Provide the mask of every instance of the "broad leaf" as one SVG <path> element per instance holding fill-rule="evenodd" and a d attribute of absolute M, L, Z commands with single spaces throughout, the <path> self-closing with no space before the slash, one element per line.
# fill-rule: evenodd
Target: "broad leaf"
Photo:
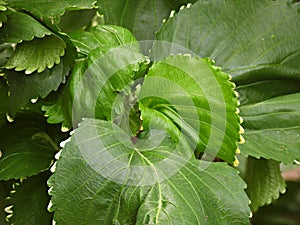
<path fill-rule="evenodd" d="M 40 39 L 35 37 L 32 41 L 25 41 L 17 45 L 15 52 L 8 61 L 5 66 L 6 69 L 10 69 L 14 68 L 16 71 L 20 71 L 25 70 L 25 74 L 30 74 L 36 71 L 40 73 L 47 68 L 52 68 L 55 64 L 59 64 L 61 60 L 61 56 L 65 54 L 66 43 L 59 37 L 55 35 L 50 35 Z"/>
<path fill-rule="evenodd" d="M 53 157 L 58 148 L 57 143 L 60 139 L 57 127 L 53 127 L 45 123 L 44 119 L 40 114 L 32 113 L 24 113 L 17 116 L 15 121 L 2 127 L 0 133 L 0 147 L 2 154 L 0 161 L 0 180 L 7 180 L 17 178 L 22 178 L 34 175 L 49 168 L 53 160 Z"/>
<path fill-rule="evenodd" d="M 181 10 L 178 14 L 168 20 L 163 26 L 157 36 L 157 41 L 153 49 L 153 55 L 167 55 L 171 52 L 177 53 L 184 47 L 203 57 L 209 57 L 215 60 L 217 65 L 221 66 L 225 72 L 229 73 L 233 76 L 233 80 L 239 85 L 252 85 L 256 87 L 243 90 L 244 86 L 237 90 L 243 95 L 241 111 L 244 118 L 245 135 L 246 143 L 241 146 L 242 153 L 274 159 L 279 161 L 290 162 L 294 159 L 299 157 L 299 121 L 294 119 L 299 115 L 298 96 L 299 89 L 293 84 L 290 88 L 288 80 L 297 79 L 299 83 L 300 43 L 300 37 L 298 33 L 300 26 L 299 4 L 294 1 L 273 1 L 267 0 L 257 1 L 253 0 L 247 1 L 230 0 L 221 2 L 216 0 L 208 1 L 200 0 L 188 9 Z M 281 97 L 275 98 L 276 87 L 271 92 L 267 94 L 273 82 L 281 93 Z M 253 95 L 257 97 L 255 105 L 249 104 L 247 98 L 253 99 Z M 160 41 L 173 42 L 168 47 Z M 261 92 L 263 96 L 256 94 Z M 286 108 L 283 109 L 282 102 Z M 280 80 L 277 84 L 275 80 Z"/>
<path fill-rule="evenodd" d="M 71 33 L 70 35 L 79 52 L 88 56 L 76 65 L 66 85 L 56 101 L 53 105 L 49 104 L 44 106 L 43 109 L 48 117 L 48 123 L 55 123 L 63 122 L 63 126 L 67 128 L 72 128 L 72 120 L 75 124 L 85 116 L 92 117 L 97 116 L 97 118 L 110 117 L 111 113 L 112 104 L 120 91 L 132 81 L 134 77 L 139 76 L 138 74 L 144 74 L 147 67 L 148 62 L 140 63 L 146 60 L 139 52 L 139 47 L 131 33 L 126 29 L 114 26 L 99 26 L 91 29 L 91 32 L 80 31 Z M 75 94 L 77 96 L 73 105 Z M 97 104 L 96 113 L 94 105 Z M 104 91 L 100 92 L 103 87 Z M 75 121 L 71 118 L 74 117 Z"/>
<path fill-rule="evenodd" d="M 31 99 L 36 99 L 40 97 L 44 98 L 51 92 L 58 89 L 61 84 L 66 82 L 66 76 L 69 74 L 74 62 L 74 55 L 75 53 L 74 48 L 67 40 L 68 46 L 65 55 L 61 59 L 61 63 L 55 66 L 51 69 L 46 69 L 41 73 L 36 72 L 30 75 L 26 75 L 21 72 L 16 72 L 12 70 L 6 70 L 5 72 L 8 83 L 10 88 L 9 105 L 9 112 L 12 117 L 20 108 L 25 107 L 29 103 Z"/>
<path fill-rule="evenodd" d="M 157 0 L 150 2 L 146 0 L 137 0 L 117 1 L 103 0 L 98 2 L 99 12 L 104 15 L 105 22 L 108 24 L 113 24 L 122 26 L 127 28 L 132 31 L 138 40 L 153 40 L 155 35 L 156 31 L 158 31 L 162 23 L 163 19 L 167 18 L 170 14 L 171 10 L 178 10 L 181 5 L 186 4 L 191 2 L 195 2 L 195 0 L 175 0 L 171 1 L 165 0 Z"/>
<path fill-rule="evenodd" d="M 132 143 L 128 134 L 123 130 L 111 122 L 96 120 L 86 119 L 80 125 L 62 151 L 54 174 L 49 181 L 51 187 L 52 202 L 53 206 L 50 210 L 55 210 L 54 219 L 58 225 L 69 224 L 163 224 L 248 224 L 249 208 L 247 207 L 248 199 L 243 190 L 245 184 L 237 174 L 236 170 L 223 163 L 212 163 L 195 160 L 187 142 L 183 137 L 177 142 L 167 135 L 160 143 L 152 142 L 142 147 Z"/>
<path fill-rule="evenodd" d="M 2 72 L 3 66 L 8 60 L 10 57 L 14 52 L 13 45 L 8 43 L 0 45 L 0 72 Z"/>
<path fill-rule="evenodd" d="M 286 80 L 275 80 L 273 81 L 258 82 L 247 85 L 241 85 L 238 89 L 241 95 L 242 105 L 240 108 L 240 113 L 244 120 L 243 127 L 245 127 L 245 132 L 244 136 L 246 141 L 245 145 L 241 145 L 240 148 L 244 155 L 251 155 L 257 157 L 262 157 L 287 163 L 291 163 L 296 159 L 300 160 L 300 110 L 300 92 L 299 82 Z"/>
<path fill-rule="evenodd" d="M 14 8 L 18 10 L 24 10 L 28 12 L 36 18 L 37 18 L 48 26 L 53 26 L 58 24 L 61 15 L 63 15 L 66 9 L 71 9 L 75 10 L 82 9 L 90 9 L 96 7 L 94 6 L 95 0 L 84 0 L 86 1 L 78 0 L 70 0 L 66 1 L 56 0 L 29 0 L 25 1 L 21 0 L 5 0 L 9 6 Z"/>
<path fill-rule="evenodd" d="M 229 80 L 229 76 L 223 73 L 217 68 L 214 67 L 211 61 L 205 59 L 195 58 L 188 56 L 178 56 L 174 57 L 170 57 L 154 65 L 150 70 L 144 81 L 141 91 L 141 102 L 144 106 L 157 111 L 175 122 L 177 126 L 181 127 L 181 131 L 190 139 L 197 151 L 204 152 L 213 159 L 217 156 L 220 158 L 232 163 L 235 161 L 235 153 L 237 149 L 237 143 L 240 139 L 239 130 L 239 118 L 236 111 L 237 101 L 233 90 L 234 86 Z M 142 119 L 146 119 L 142 110 Z M 150 121 L 153 115 L 150 115 Z"/>
<path fill-rule="evenodd" d="M 7 19 L 1 28 L 0 39 L 0 43 L 18 43 L 24 41 L 29 41 L 33 39 L 34 37 L 41 38 L 45 36 L 46 35 L 50 35 L 53 33 L 33 18 L 30 16 L 24 13 L 20 12 L 10 12 L 4 15 L 8 18 Z"/>
<path fill-rule="evenodd" d="M 256 211 L 260 206 L 271 203 L 273 199 L 277 199 L 280 193 L 284 193 L 286 187 L 285 182 L 282 177 L 280 172 L 279 163 L 273 160 L 260 159 L 256 159 L 250 156 L 247 161 L 247 168 L 245 176 L 246 181 L 248 186 L 246 191 L 251 201 L 251 207 L 252 211 Z"/>
<path fill-rule="evenodd" d="M 8 201 L 11 206 L 12 213 L 9 218 L 9 223 L 18 225 L 17 224 L 44 225 L 48 225 L 52 224 L 52 215 L 47 210 L 47 208 L 50 198 L 48 194 L 48 189 L 46 181 L 49 177 L 48 171 L 47 172 L 31 177 L 24 180 L 20 183 L 14 184 L 15 188 Z"/>

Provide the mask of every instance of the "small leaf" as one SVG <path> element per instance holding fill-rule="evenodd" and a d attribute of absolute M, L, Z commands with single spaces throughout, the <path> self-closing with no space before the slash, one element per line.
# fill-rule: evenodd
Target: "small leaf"
<path fill-rule="evenodd" d="M 9 219 L 9 223 L 16 224 L 44 225 L 48 225 L 52 224 L 52 214 L 47 211 L 47 208 L 50 198 L 48 194 L 48 189 L 46 181 L 49 177 L 49 173 L 45 172 L 35 176 L 28 178 L 24 180 L 21 183 L 13 185 L 15 186 L 14 192 L 11 195 L 8 202 L 12 205 L 12 215 Z"/>
<path fill-rule="evenodd" d="M 247 168 L 245 176 L 246 181 L 248 185 L 246 191 L 251 201 L 251 205 L 250 206 L 252 211 L 256 211 L 260 207 L 266 204 L 270 204 L 273 199 L 277 199 L 280 193 L 284 193 L 286 187 L 285 182 L 281 175 L 279 163 L 273 160 L 260 159 L 256 159 L 252 157 L 248 157 L 247 164 Z"/>
<path fill-rule="evenodd" d="M 49 168 L 52 162 L 54 154 L 58 150 L 57 143 L 60 139 L 59 134 L 55 128 L 45 123 L 44 119 L 41 115 L 33 113 L 18 114 L 14 122 L 3 126 L 0 132 L 0 147 L 2 154 L 0 161 L 0 180 L 5 180 L 22 178 L 34 175 Z"/>
<path fill-rule="evenodd" d="M 152 148 L 134 145 L 125 131 L 110 122 L 98 120 L 86 119 L 80 125 L 62 151 L 58 161 L 55 173 L 48 182 L 51 187 L 52 200 L 53 205 L 51 209 L 55 211 L 54 220 L 59 224 L 155 224 L 159 225 L 170 224 L 249 224 L 248 218 L 250 214 L 247 197 L 243 190 L 245 184 L 237 174 L 236 170 L 224 163 L 211 163 L 197 160 L 190 158 L 192 151 L 184 138 L 176 144 L 168 135 L 159 145 Z"/>
<path fill-rule="evenodd" d="M 24 13 L 20 12 L 10 12 L 5 14 L 7 18 L 1 29 L 0 38 L 0 43 L 19 43 L 23 41 L 31 41 L 34 37 L 41 38 L 45 36 L 46 35 L 50 35 L 53 33 L 33 18 L 30 16 Z"/>
<path fill-rule="evenodd" d="M 4 71 L 9 85 L 10 96 L 9 97 L 9 112 L 12 116 L 21 108 L 25 107 L 29 103 L 31 99 L 36 99 L 40 97 L 44 98 L 51 92 L 58 89 L 60 85 L 66 81 L 66 77 L 69 74 L 74 62 L 75 52 L 74 48 L 68 40 L 66 40 L 67 46 L 66 54 L 61 58 L 61 62 L 57 65 L 50 69 L 47 68 L 41 73 L 34 72 L 34 73 L 30 75 L 26 75 L 21 72 L 16 72 L 12 70 L 8 70 Z"/>
<path fill-rule="evenodd" d="M 14 68 L 16 71 L 20 71 L 25 70 L 25 74 L 30 74 L 37 70 L 38 74 L 48 68 L 52 68 L 55 64 L 59 64 L 61 60 L 61 56 L 65 54 L 66 43 L 59 37 L 55 35 L 51 35 L 40 39 L 35 37 L 32 41 L 24 42 L 18 44 L 15 52 L 8 61 L 5 66 L 6 69 L 10 69 Z"/>

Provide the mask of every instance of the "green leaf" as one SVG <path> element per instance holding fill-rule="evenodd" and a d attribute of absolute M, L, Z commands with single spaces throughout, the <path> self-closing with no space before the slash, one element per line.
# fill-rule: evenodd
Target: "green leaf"
<path fill-rule="evenodd" d="M 45 98 L 51 91 L 58 89 L 61 84 L 66 82 L 66 76 L 69 74 L 74 62 L 75 53 L 74 48 L 66 39 L 67 47 L 66 54 L 62 58 L 60 64 L 56 65 L 50 69 L 46 68 L 42 73 L 34 72 L 33 74 L 27 75 L 21 72 L 16 72 L 12 70 L 6 70 L 5 72 L 8 83 L 10 88 L 9 105 L 9 112 L 12 117 L 20 108 L 25 107 L 30 101 L 32 99 L 36 100 L 39 97 Z"/>
<path fill-rule="evenodd" d="M 141 91 L 141 103 L 146 107 L 158 111 L 172 120 L 191 141 L 193 148 L 197 147 L 196 151 L 204 152 L 213 159 L 217 156 L 222 159 L 232 163 L 236 160 L 235 155 L 237 148 L 237 143 L 240 139 L 239 130 L 239 118 L 236 112 L 237 104 L 237 99 L 234 93 L 234 87 L 233 83 L 229 82 L 229 76 L 223 73 L 217 68 L 213 66 L 212 62 L 206 59 L 194 58 L 179 55 L 175 57 L 171 56 L 164 60 L 153 65 L 145 79 Z M 146 120 L 142 110 L 142 119 Z M 165 99 L 163 103 L 161 99 Z"/>
<path fill-rule="evenodd" d="M 6 69 L 10 69 L 14 68 L 16 71 L 20 71 L 25 70 L 25 74 L 30 74 L 36 71 L 40 73 L 47 68 L 52 68 L 55 64 L 59 64 L 61 60 L 61 56 L 65 55 L 66 43 L 61 38 L 55 35 L 50 35 L 40 39 L 35 37 L 32 41 L 24 42 L 18 44 L 15 52 L 8 61 L 5 66 Z"/>
<path fill-rule="evenodd" d="M 7 122 L 6 118 L 6 114 L 8 109 L 8 87 L 3 77 L 0 77 L 0 128 Z"/>
<path fill-rule="evenodd" d="M 284 179 L 282 178 L 279 165 L 281 164 L 273 160 L 260 159 L 256 159 L 250 156 L 247 161 L 247 168 L 245 176 L 246 181 L 248 185 L 246 191 L 251 201 L 251 205 L 250 206 L 252 211 L 256 211 L 260 206 L 271 203 L 273 199 L 277 199 L 280 193 L 284 193 L 286 187 Z"/>
<path fill-rule="evenodd" d="M 178 10 L 181 5 L 186 4 L 190 2 L 197 2 L 194 0 L 177 0 L 173 1 L 161 0 L 156 0 L 151 2 L 144 0 L 137 0 L 117 1 L 103 0 L 98 3 L 99 8 L 99 12 L 104 15 L 105 22 L 108 24 L 113 24 L 122 26 L 127 28 L 132 31 L 138 40 L 154 40 L 155 32 L 158 31 L 162 23 L 163 19 L 167 18 L 172 10 Z"/>
<path fill-rule="evenodd" d="M 10 12 L 5 14 L 6 18 L 7 16 L 7 21 L 2 21 L 6 23 L 4 23 L 1 29 L 0 38 L 0 43 L 19 43 L 23 41 L 31 41 L 34 37 L 41 38 L 45 36 L 46 35 L 50 35 L 53 33 L 52 32 L 30 16 L 24 13 L 20 12 Z"/>
<path fill-rule="evenodd" d="M 83 53 L 81 54 L 87 55 L 93 50 L 99 47 L 106 49 L 137 42 L 135 38 L 130 31 L 122 27 L 114 26 L 109 26 L 104 25 L 100 26 L 92 27 L 89 32 L 85 31 L 77 31 L 69 33 L 70 38 L 74 44 L 77 48 L 78 52 Z"/>
<path fill-rule="evenodd" d="M 297 117 L 299 113 L 299 107 L 297 101 L 299 90 L 293 82 L 297 82 L 299 88 L 300 38 L 300 23 L 299 4 L 291 1 L 271 1 L 267 0 L 257 1 L 253 0 L 247 1 L 230 0 L 221 2 L 216 0 L 210 1 L 200 0 L 189 8 L 182 10 L 176 15 L 165 23 L 157 35 L 157 40 L 153 49 L 153 55 L 164 56 L 171 52 L 175 53 L 182 52 L 183 46 L 201 57 L 209 57 L 215 60 L 217 65 L 221 66 L 225 72 L 230 73 L 238 86 L 238 90 L 241 94 L 241 115 L 244 119 L 245 135 L 246 143 L 240 146 L 243 153 L 258 157 L 271 158 L 279 161 L 290 162 L 294 159 L 299 157 L 299 125 Z M 167 46 L 165 42 L 173 42 Z M 275 95 L 278 90 L 282 94 Z M 274 88 L 269 89 L 274 83 Z"/>
<path fill-rule="evenodd" d="M 260 82 L 254 83 L 250 85 L 240 86 L 239 90 L 242 99 L 247 99 L 240 108 L 240 114 L 244 120 L 243 126 L 246 132 L 243 136 L 245 137 L 246 143 L 240 146 L 241 152 L 245 155 L 251 155 L 255 157 L 262 157 L 275 160 L 286 163 L 291 163 L 296 159 L 300 160 L 300 156 L 299 152 L 300 146 L 300 100 L 299 102 L 300 93 L 288 93 L 299 90 L 299 83 L 292 81 L 287 81 L 277 80 L 279 81 Z M 256 97 L 256 101 L 251 101 Z"/>
<path fill-rule="evenodd" d="M 54 174 L 48 182 L 51 187 L 52 205 L 51 210 L 55 210 L 54 219 L 58 225 L 73 224 L 164 224 L 249 224 L 248 218 L 250 211 L 247 205 L 249 200 L 243 190 L 245 184 L 237 174 L 237 171 L 224 163 L 211 163 L 193 159 L 193 153 L 184 137 L 178 143 L 174 142 L 167 134 L 161 143 L 150 142 L 142 148 L 132 143 L 129 134 L 111 122 L 98 120 L 86 119 L 80 125 L 62 151 Z"/>
<path fill-rule="evenodd" d="M 87 57 L 78 62 L 73 71 L 65 87 L 58 97 L 54 104 L 45 104 L 43 109 L 48 117 L 48 123 L 58 123 L 63 122 L 63 127 L 71 128 L 73 124 L 79 123 L 82 117 L 90 117 L 97 116 L 97 118 L 110 117 L 111 115 L 112 104 L 120 91 L 133 80 L 134 76 L 140 73 L 144 74 L 147 67 L 147 63 L 139 63 L 145 60 L 144 56 L 139 53 L 139 48 L 134 37 L 128 30 L 120 27 L 112 26 L 98 26 L 91 29 L 91 32 L 80 31 L 71 33 L 71 38 L 80 53 L 84 53 Z M 96 115 L 95 114 L 95 104 L 97 104 Z M 76 94 L 75 104 L 73 101 Z M 104 91 L 100 92 L 102 87 Z"/>
<path fill-rule="evenodd" d="M 62 86 L 63 90 L 58 92 L 58 97 L 54 97 L 55 100 L 54 103 L 50 102 L 51 103 L 47 102 L 42 106 L 42 110 L 45 111 L 45 116 L 48 117 L 47 122 L 51 124 L 55 124 L 62 123 L 62 127 L 69 129 L 73 127 L 72 120 L 72 116 L 73 102 L 76 91 L 76 88 L 83 74 L 86 69 L 86 60 L 82 60 L 76 63 L 65 86 Z"/>
<path fill-rule="evenodd" d="M 66 10 L 64 14 L 61 16 L 60 21 L 58 25 L 63 32 L 68 32 L 75 31 L 81 29 L 83 29 L 89 27 L 93 18 L 95 17 L 97 9 L 84 9 L 82 10 Z M 77 19 L 80 18 L 80 20 Z"/>
<path fill-rule="evenodd" d="M 23 178 L 37 174 L 49 168 L 53 160 L 53 156 L 58 149 L 57 143 L 60 139 L 57 127 L 52 127 L 46 123 L 42 115 L 34 113 L 25 113 L 17 115 L 17 116 L 14 122 L 3 126 L 0 132 L 0 147 L 2 154 L 0 161 L 0 180 L 7 180 L 17 178 Z"/>
<path fill-rule="evenodd" d="M 47 206 L 51 197 L 48 194 L 48 187 L 46 182 L 49 177 L 48 171 L 46 172 L 26 179 L 21 182 L 14 185 L 15 187 L 14 191 L 11 195 L 8 202 L 12 205 L 12 213 L 10 218 L 9 216 L 9 222 L 12 224 L 17 224 L 44 225 L 48 225 L 52 224 L 52 214 L 47 211 Z"/>
<path fill-rule="evenodd" d="M 32 15 L 50 27 L 55 25 L 59 23 L 60 18 L 64 13 L 66 9 L 78 10 L 81 9 L 90 9 L 96 7 L 94 6 L 95 0 L 88 0 L 84 1 L 80 0 L 70 0 L 66 1 L 54 0 L 29 0 L 25 1 L 21 0 L 5 0 L 9 6 L 18 10 L 24 10 Z"/>

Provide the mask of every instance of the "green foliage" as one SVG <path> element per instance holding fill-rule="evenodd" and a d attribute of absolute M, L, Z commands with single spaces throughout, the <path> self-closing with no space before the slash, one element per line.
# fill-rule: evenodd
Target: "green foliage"
<path fill-rule="evenodd" d="M 251 0 L 247 1 L 191 0 L 120 1 L 47 0 L 1 0 L 0 8 L 0 223 L 20 225 L 51 224 L 53 218 L 57 224 L 139 224 L 249 224 L 250 211 L 260 211 L 259 207 L 270 203 L 285 191 L 285 183 L 280 173 L 280 163 L 291 164 L 300 160 L 300 78 L 300 24 L 299 3 L 295 1 Z M 236 154 L 240 152 L 245 157 L 246 171 L 242 178 L 238 175 Z"/>

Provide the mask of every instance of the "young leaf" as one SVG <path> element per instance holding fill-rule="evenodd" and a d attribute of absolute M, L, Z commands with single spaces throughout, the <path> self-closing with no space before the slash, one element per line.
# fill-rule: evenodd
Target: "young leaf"
<path fill-rule="evenodd" d="M 16 224 L 45 225 L 50 225 L 52 221 L 52 214 L 47 211 L 47 208 L 50 198 L 48 194 L 48 189 L 46 181 L 49 177 L 49 173 L 45 172 L 35 176 L 28 178 L 24 180 L 20 183 L 14 184 L 15 188 L 8 201 L 12 208 L 11 207 L 12 213 L 10 218 L 9 216 L 9 222 L 12 224 Z"/>
<path fill-rule="evenodd" d="M 17 45 L 15 52 L 8 61 L 5 66 L 6 69 L 10 69 L 14 68 L 16 71 L 20 71 L 25 70 L 25 74 L 30 74 L 36 71 L 39 73 L 43 72 L 47 68 L 52 68 L 55 64 L 59 64 L 61 60 L 61 56 L 65 55 L 66 43 L 61 38 L 55 35 L 50 35 L 40 39 L 35 37 L 32 41 L 26 41 L 21 43 Z"/>
<path fill-rule="evenodd" d="M 98 3 L 99 8 L 99 12 L 104 15 L 104 17 L 106 24 L 113 24 L 122 26 L 128 28 L 136 36 L 138 40 L 153 40 L 155 35 L 156 31 L 158 31 L 162 23 L 163 19 L 167 18 L 172 10 L 178 10 L 180 6 L 184 4 L 196 2 L 195 0 L 175 0 L 171 1 L 163 0 L 156 0 L 151 2 L 144 0 L 113 1 L 107 0 L 103 0 Z"/>
<path fill-rule="evenodd" d="M 286 187 L 285 182 L 282 177 L 280 172 L 279 163 L 273 160 L 260 159 L 256 159 L 252 157 L 248 157 L 247 164 L 247 168 L 245 176 L 246 181 L 248 185 L 246 191 L 251 201 L 251 206 L 252 211 L 256 211 L 260 206 L 271 203 L 273 199 L 277 199 L 280 193 L 284 193 Z"/>
<path fill-rule="evenodd" d="M 151 142 L 149 146 L 139 147 L 131 142 L 130 137 L 126 132 L 111 122 L 98 120 L 86 119 L 80 125 L 62 151 L 60 158 L 57 163 L 55 174 L 49 180 L 51 191 L 53 207 L 50 209 L 55 211 L 54 219 L 58 225 L 67 224 L 172 224 L 248 224 L 248 218 L 250 211 L 247 205 L 248 199 L 243 190 L 245 184 L 234 169 L 223 163 L 210 163 L 193 159 L 193 153 L 184 137 L 181 137 L 179 142 L 175 142 L 168 136 L 157 146 L 150 146 L 156 142 Z M 67 182 L 64 177 L 68 177 Z"/>
<path fill-rule="evenodd" d="M 30 16 L 24 13 L 20 12 L 9 12 L 4 15 L 8 18 L 7 19 L 1 28 L 0 39 L 0 43 L 19 43 L 23 41 L 31 41 L 34 37 L 41 38 L 45 36 L 46 35 L 50 35 L 53 33 L 52 32 Z"/>
<path fill-rule="evenodd" d="M 44 118 L 40 114 L 32 113 L 18 114 L 14 123 L 3 126 L 0 132 L 0 148 L 2 155 L 0 159 L 0 180 L 5 180 L 23 178 L 37 174 L 49 168 L 53 160 L 53 156 L 58 149 L 57 142 L 60 139 L 55 128 L 45 124 Z"/>
<path fill-rule="evenodd" d="M 176 56 L 174 57 L 169 57 L 164 60 L 153 65 L 145 79 L 141 90 L 140 101 L 144 106 L 157 111 L 171 119 L 191 141 L 198 151 L 203 152 L 212 157 L 218 157 L 231 163 L 235 162 L 235 154 L 237 147 L 237 143 L 240 139 L 239 128 L 240 130 L 239 119 L 236 110 L 237 104 L 237 100 L 234 94 L 234 86 L 229 80 L 229 76 L 223 73 L 212 65 L 212 62 L 206 59 L 192 58 L 189 56 Z M 146 119 L 141 109 L 143 121 Z M 168 102 L 161 102 L 161 98 Z"/>

